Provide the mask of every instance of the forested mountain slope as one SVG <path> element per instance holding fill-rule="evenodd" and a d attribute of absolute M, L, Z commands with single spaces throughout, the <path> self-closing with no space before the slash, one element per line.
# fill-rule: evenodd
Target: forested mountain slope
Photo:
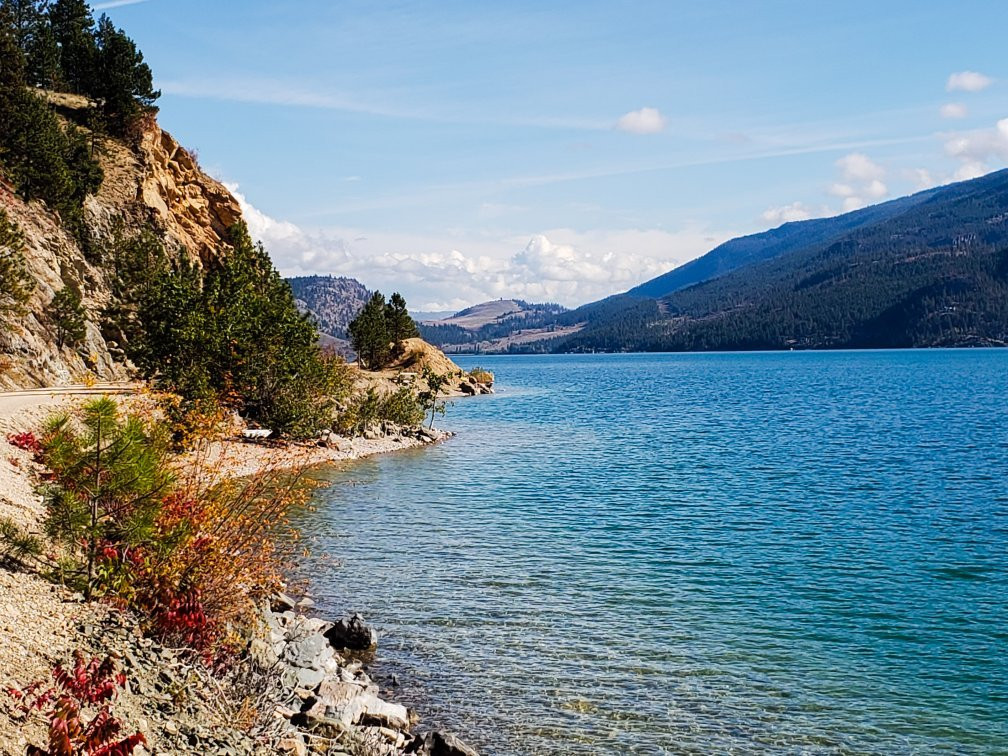
<path fill-rule="evenodd" d="M 354 278 L 312 275 L 287 279 L 300 308 L 311 315 L 315 321 L 321 333 L 340 339 L 347 339 L 347 326 L 364 306 L 371 296 L 371 292 L 362 284 Z"/>
<path fill-rule="evenodd" d="M 1008 344 L 1008 171 L 1001 171 L 973 180 L 944 187 L 837 218 L 788 224 L 773 232 L 727 243 L 718 249 L 749 250 L 745 253 L 756 260 L 725 274 L 651 299 L 624 300 L 624 305 L 591 320 L 582 332 L 551 344 L 553 350 L 688 350 L 995 345 Z M 636 289 L 658 290 L 675 280 L 669 275 Z M 586 308 L 571 312 L 577 318 Z M 813 241 L 795 246 L 802 238 Z"/>

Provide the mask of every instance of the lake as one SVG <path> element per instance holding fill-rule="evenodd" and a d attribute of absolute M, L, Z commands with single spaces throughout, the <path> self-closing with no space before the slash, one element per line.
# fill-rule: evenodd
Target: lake
<path fill-rule="evenodd" d="M 374 676 L 431 723 L 455 731 L 487 754 L 692 753 L 1008 753 L 1008 350 L 915 351 L 466 357 L 457 361 L 496 372 L 497 395 L 456 401 L 436 424 L 459 431 L 457 438 L 435 447 L 367 460 L 325 472 L 331 483 L 300 523 L 316 549 L 307 565 L 321 612 L 361 611 L 381 632 Z"/>

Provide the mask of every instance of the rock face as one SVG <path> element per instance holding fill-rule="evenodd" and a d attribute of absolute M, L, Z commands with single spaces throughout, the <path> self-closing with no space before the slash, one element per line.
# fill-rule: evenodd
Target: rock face
<path fill-rule="evenodd" d="M 120 380 L 129 376 L 119 346 L 101 332 L 101 312 L 110 300 L 110 281 L 100 259 L 118 223 L 128 230 L 150 224 L 161 236 L 170 255 L 187 258 L 203 266 L 227 250 L 226 229 L 242 217 L 239 204 L 225 187 L 202 172 L 189 153 L 154 123 L 143 134 L 135 150 L 118 141 L 104 140 L 100 156 L 105 178 L 97 194 L 84 200 L 84 220 L 91 242 L 86 252 L 63 225 L 58 215 L 40 201 L 23 202 L 9 186 L 0 181 L 0 205 L 19 226 L 25 238 L 24 254 L 29 272 L 36 284 L 25 315 L 0 330 L 0 389 L 71 383 L 89 376 L 103 380 Z M 55 293 L 68 284 L 81 292 L 87 320 L 85 338 L 78 346 L 58 349 L 47 308 Z"/>

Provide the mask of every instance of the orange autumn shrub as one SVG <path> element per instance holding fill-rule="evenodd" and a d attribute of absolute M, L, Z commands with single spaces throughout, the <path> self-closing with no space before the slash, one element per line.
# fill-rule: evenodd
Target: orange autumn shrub
<path fill-rule="evenodd" d="M 280 586 L 283 570 L 297 539 L 288 532 L 288 513 L 307 499 L 311 489 L 298 471 L 290 472 L 291 458 L 281 466 L 262 466 L 240 480 L 226 476 L 234 461 L 223 457 L 219 446 L 203 440 L 196 451 L 180 458 L 165 458 L 165 480 L 170 480 L 151 505 L 152 517 L 139 538 L 135 529 L 129 538 L 118 538 L 116 529 L 106 529 L 95 545 L 94 594 L 123 608 L 134 609 L 147 618 L 150 631 L 168 643 L 194 650 L 208 662 L 224 661 L 242 635 L 242 629 L 255 620 L 256 604 Z M 61 485 L 61 470 L 76 451 L 70 446 L 53 468 L 54 485 Z M 145 443 L 140 436 L 132 443 Z"/>

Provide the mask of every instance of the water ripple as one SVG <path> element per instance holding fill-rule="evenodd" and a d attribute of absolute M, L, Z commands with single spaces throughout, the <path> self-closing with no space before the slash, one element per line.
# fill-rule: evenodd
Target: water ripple
<path fill-rule="evenodd" d="M 433 722 L 456 729 L 488 753 L 1008 753 L 1008 487 L 1004 475 L 1008 438 L 1008 351 L 965 351 L 479 358 L 503 383 L 499 395 L 456 403 L 446 420 L 461 436 L 436 448 L 385 457 L 326 472 L 332 483 L 300 526 L 342 565 L 307 564 L 324 611 L 360 610 L 378 623 L 382 636 L 376 675 L 402 681 L 395 694 Z"/>

